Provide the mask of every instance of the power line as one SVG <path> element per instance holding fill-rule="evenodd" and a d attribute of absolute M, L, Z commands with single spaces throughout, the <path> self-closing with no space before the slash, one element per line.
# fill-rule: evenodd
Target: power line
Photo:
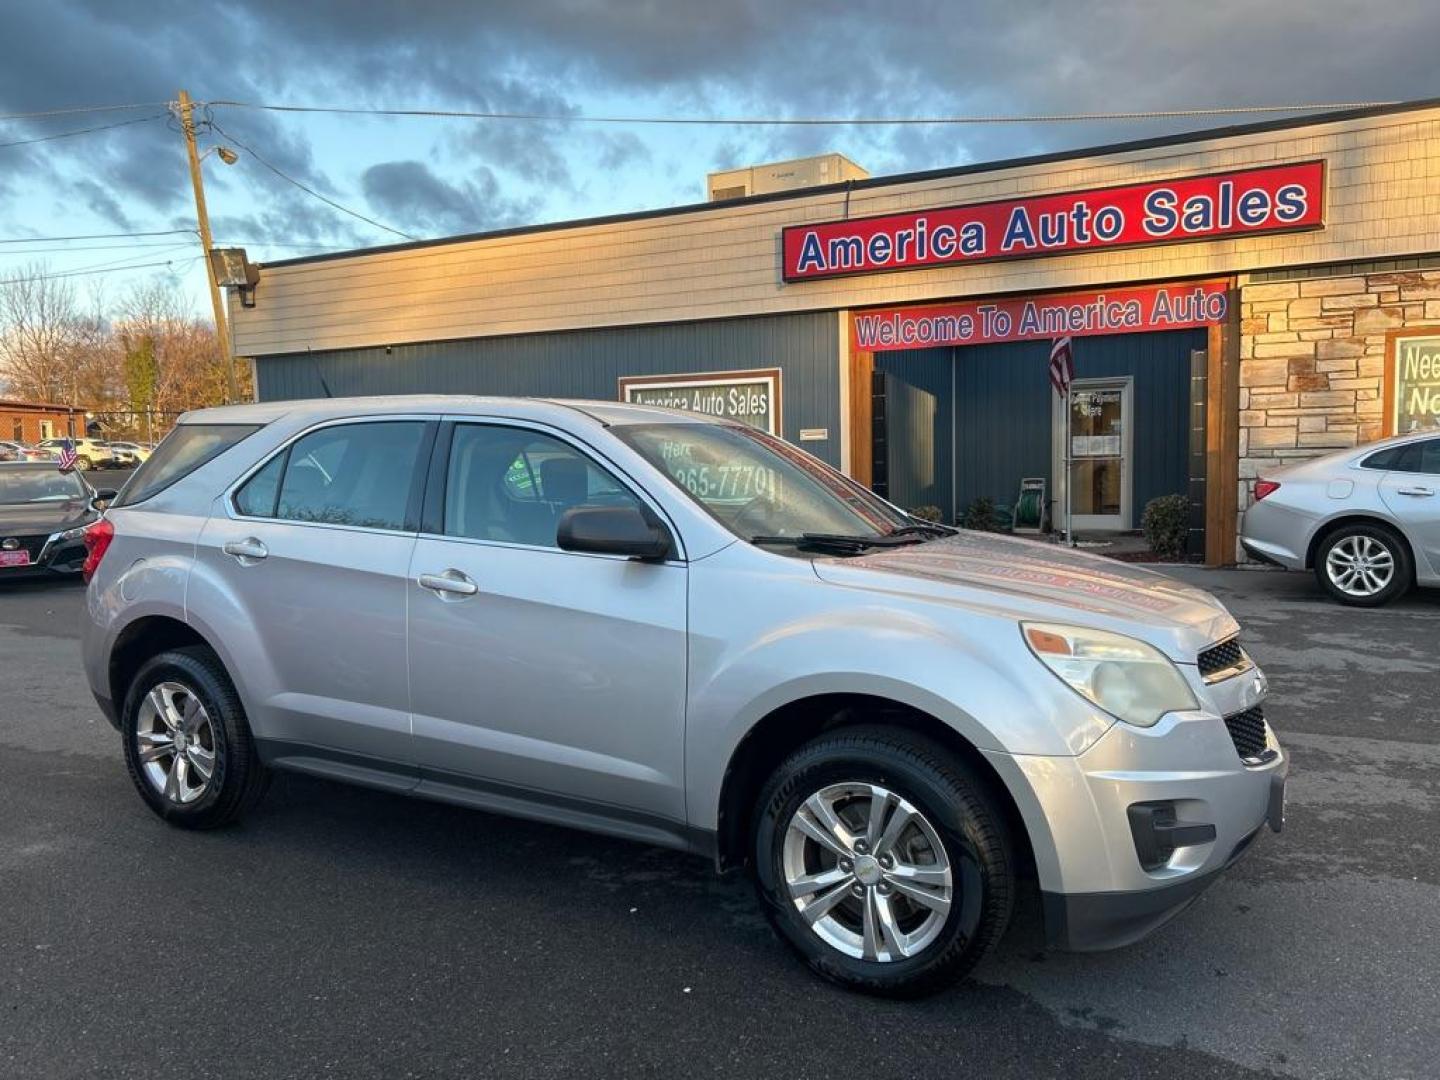
<path fill-rule="evenodd" d="M 120 121 L 112 123 L 67 131 L 26 139 L 0 143 L 0 148 L 4 148 L 27 145 L 67 138 L 143 123 L 151 122 L 166 117 L 166 112 L 149 116 Z"/>
<path fill-rule="evenodd" d="M 34 275 L 4 280 L 0 280 L 0 286 L 36 281 L 124 272 L 164 266 L 173 266 L 177 260 L 167 259 L 125 266 L 103 267 L 41 275 Z M 202 260 L 205 256 L 197 256 L 179 261 L 183 264 L 187 264 Z"/>
<path fill-rule="evenodd" d="M 20 255 L 66 253 L 92 251 L 119 251 L 150 248 L 161 248 L 174 247 L 174 244 L 161 241 L 147 241 L 142 243 L 101 245 L 79 245 L 12 249 L 0 251 L 0 258 L 8 258 Z"/>
<path fill-rule="evenodd" d="M 143 109 L 167 109 L 170 103 L 163 101 L 155 102 L 66 107 L 27 112 L 0 114 L 0 121 L 31 119 L 38 119 L 83 113 L 102 113 Z"/>
<path fill-rule="evenodd" d="M 1186 109 L 1021 115 L 964 115 L 908 117 L 698 117 L 597 115 L 348 106 L 316 106 L 217 100 L 204 103 L 208 106 L 290 113 L 315 113 L 355 115 L 632 125 L 794 126 L 967 125 L 1057 123 L 1198 118 L 1202 117 L 1331 111 L 1389 106 L 1400 103 L 1387 101 L 1190 108 Z"/>
<path fill-rule="evenodd" d="M 131 238 L 165 236 L 185 234 L 193 235 L 196 230 L 192 228 L 183 228 L 179 229 L 123 232 L 97 234 L 80 234 L 61 236 L 37 236 L 0 239 L 0 244 L 10 244 L 109 239 L 126 239 Z"/>
<path fill-rule="evenodd" d="M 226 139 L 248 153 L 259 163 L 277 176 L 315 198 L 344 213 L 385 231 L 408 240 L 418 240 L 419 238 L 391 227 L 337 202 L 318 192 L 286 173 L 263 157 L 247 145 L 227 132 L 212 120 L 209 126 Z"/>

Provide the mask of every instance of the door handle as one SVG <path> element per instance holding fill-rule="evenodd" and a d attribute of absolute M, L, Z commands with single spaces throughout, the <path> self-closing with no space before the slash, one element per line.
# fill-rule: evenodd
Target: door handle
<path fill-rule="evenodd" d="M 1433 489 L 1426 487 L 1417 486 L 1413 487 L 1398 488 L 1397 493 L 1403 495 L 1414 497 L 1427 497 L 1435 495 Z"/>
<path fill-rule="evenodd" d="M 235 557 L 243 565 L 250 565 L 264 559 L 268 556 L 268 549 L 260 540 L 251 537 L 240 540 L 225 542 L 222 548 L 225 554 Z"/>
<path fill-rule="evenodd" d="M 440 574 L 422 574 L 416 579 L 422 588 L 435 592 L 443 599 L 449 596 L 462 597 L 474 595 L 479 591 L 478 584 L 462 572 L 452 568 Z"/>

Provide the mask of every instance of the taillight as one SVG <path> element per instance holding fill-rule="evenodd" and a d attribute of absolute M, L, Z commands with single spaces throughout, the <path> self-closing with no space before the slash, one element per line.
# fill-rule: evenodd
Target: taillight
<path fill-rule="evenodd" d="M 108 520 L 102 517 L 86 530 L 83 539 L 87 554 L 82 567 L 82 579 L 88 584 L 114 538 L 114 525 Z"/>
<path fill-rule="evenodd" d="M 1254 497 L 1257 502 L 1265 498 L 1281 487 L 1280 483 L 1276 481 L 1261 479 L 1257 479 L 1254 486 Z"/>

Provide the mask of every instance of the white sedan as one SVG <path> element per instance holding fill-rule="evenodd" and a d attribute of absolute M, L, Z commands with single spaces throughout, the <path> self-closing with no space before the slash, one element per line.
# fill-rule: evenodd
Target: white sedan
<path fill-rule="evenodd" d="M 1255 481 L 1255 504 L 1245 512 L 1241 542 L 1250 556 L 1294 570 L 1313 569 L 1322 588 L 1340 604 L 1379 607 L 1416 586 L 1440 586 L 1440 431 L 1430 430 L 1336 452 L 1270 474 Z"/>

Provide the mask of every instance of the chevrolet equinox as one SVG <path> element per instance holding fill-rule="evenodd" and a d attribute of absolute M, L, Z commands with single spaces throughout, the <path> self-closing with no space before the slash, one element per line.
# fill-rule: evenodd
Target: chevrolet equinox
<path fill-rule="evenodd" d="M 126 766 L 143 801 L 171 825 L 204 830 L 236 820 L 260 799 L 271 769 L 286 769 L 692 851 L 749 873 L 772 926 L 820 975 L 854 988 L 893 996 L 925 993 L 968 971 L 1003 935 L 1021 882 L 1037 883 L 1050 944 L 1096 950 L 1134 942 L 1182 910 L 1268 826 L 1280 830 L 1287 760 L 1262 714 L 1266 682 L 1239 642 L 1236 620 L 1206 592 L 1142 569 L 1032 541 L 956 530 L 915 519 L 781 439 L 738 423 L 637 405 L 455 396 L 278 402 L 189 413 L 86 534 L 89 586 L 83 660 L 96 701 L 121 734 Z"/>

